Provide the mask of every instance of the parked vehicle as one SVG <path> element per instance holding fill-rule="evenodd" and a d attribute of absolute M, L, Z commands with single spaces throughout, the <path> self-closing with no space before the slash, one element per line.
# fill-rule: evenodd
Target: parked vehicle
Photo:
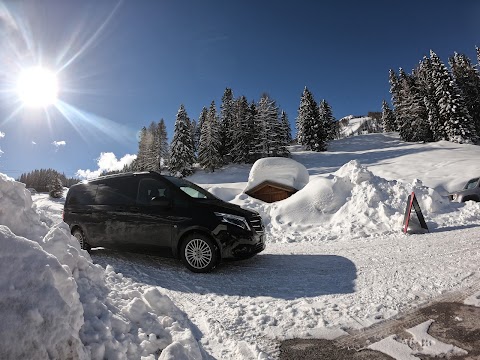
<path fill-rule="evenodd" d="M 265 249 L 264 229 L 260 215 L 256 212 L 222 201 L 204 189 L 189 181 L 171 176 L 163 176 L 156 172 L 137 173 L 121 174 L 102 177 L 72 186 L 67 195 L 64 208 L 64 221 L 70 226 L 71 232 L 79 241 L 82 248 L 89 251 L 93 247 L 101 247 L 129 251 L 168 255 L 181 259 L 187 268 L 194 272 L 209 272 L 224 258 L 246 259 Z"/>
<path fill-rule="evenodd" d="M 454 192 L 449 195 L 450 201 L 463 202 L 471 200 L 476 201 L 480 201 L 480 178 L 474 178 L 467 182 L 462 190 Z"/>

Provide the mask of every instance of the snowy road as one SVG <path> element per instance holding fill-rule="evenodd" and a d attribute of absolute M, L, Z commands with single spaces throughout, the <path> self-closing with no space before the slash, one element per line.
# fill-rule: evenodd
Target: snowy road
<path fill-rule="evenodd" d="M 307 242 L 287 244 L 270 243 L 265 252 L 250 260 L 224 263 L 216 272 L 209 274 L 192 274 L 175 260 L 137 254 L 129 254 L 100 249 L 92 251 L 92 260 L 103 266 L 109 265 L 141 286 L 145 284 L 158 286 L 185 312 L 196 327 L 204 349 L 216 359 L 255 358 L 262 354 L 275 358 L 278 352 L 276 339 L 296 337 L 334 337 L 342 333 L 342 329 L 364 327 L 426 302 L 445 292 L 460 289 L 478 282 L 480 258 L 480 227 L 466 227 L 423 235 L 402 235 L 318 243 Z"/>

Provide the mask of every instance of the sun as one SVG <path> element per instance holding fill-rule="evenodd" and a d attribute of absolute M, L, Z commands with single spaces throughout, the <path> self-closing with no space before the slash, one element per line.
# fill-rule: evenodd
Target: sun
<path fill-rule="evenodd" d="M 46 107 L 53 104 L 57 101 L 58 91 L 58 83 L 56 74 L 49 70 L 40 66 L 34 66 L 36 67 L 25 68 L 20 74 L 17 85 L 17 92 L 24 105 L 31 107 Z"/>

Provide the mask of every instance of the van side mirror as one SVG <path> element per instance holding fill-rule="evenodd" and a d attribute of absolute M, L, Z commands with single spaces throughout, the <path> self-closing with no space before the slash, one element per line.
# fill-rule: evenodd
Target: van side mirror
<path fill-rule="evenodd" d="M 171 205 L 171 201 L 165 197 L 163 196 L 159 197 L 153 197 L 150 202 L 150 205 L 164 207 L 170 207 Z"/>

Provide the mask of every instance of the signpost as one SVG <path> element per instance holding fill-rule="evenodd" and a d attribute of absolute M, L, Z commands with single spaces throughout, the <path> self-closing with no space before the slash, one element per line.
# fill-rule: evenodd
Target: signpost
<path fill-rule="evenodd" d="M 412 207 L 414 208 L 416 215 L 422 229 L 426 230 L 427 232 L 429 231 L 420 207 L 414 192 L 412 192 L 408 197 L 407 202 L 407 206 L 405 212 L 403 224 L 404 226 L 403 232 L 406 234 L 408 230 L 409 225 L 411 216 Z"/>

